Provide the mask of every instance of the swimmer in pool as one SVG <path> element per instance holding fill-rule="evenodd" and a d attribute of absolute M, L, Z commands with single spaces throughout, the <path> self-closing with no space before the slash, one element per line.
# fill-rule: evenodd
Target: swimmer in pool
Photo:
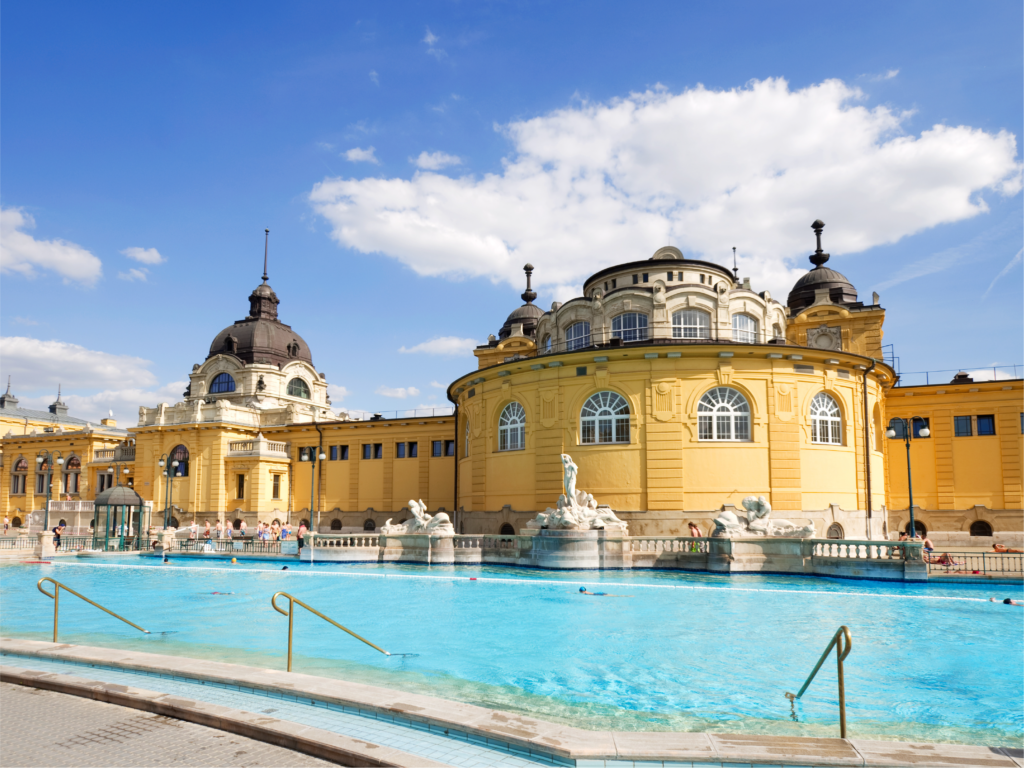
<path fill-rule="evenodd" d="M 285 570 L 289 570 L 289 567 L 287 566 L 283 566 L 281 570 L 283 571 Z"/>
<path fill-rule="evenodd" d="M 633 597 L 629 596 L 615 595 L 607 593 L 596 593 L 588 591 L 586 587 L 580 587 L 579 592 L 581 594 L 592 596 L 600 596 L 623 597 Z"/>
<path fill-rule="evenodd" d="M 1024 602 L 1014 600 L 1010 598 L 1007 598 L 1001 601 L 1003 604 L 1021 607 L 1024 607 Z M 995 598 L 990 598 L 989 601 L 992 602 L 1000 602 Z"/>
<path fill-rule="evenodd" d="M 213 595 L 233 595 L 236 593 L 232 592 L 221 592 L 215 591 L 210 593 Z"/>

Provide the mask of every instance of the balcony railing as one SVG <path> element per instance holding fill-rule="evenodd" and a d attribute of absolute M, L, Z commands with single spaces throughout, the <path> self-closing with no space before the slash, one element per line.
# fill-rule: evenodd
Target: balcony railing
<path fill-rule="evenodd" d="M 709 328 L 701 330 L 698 335 L 685 335 L 692 333 L 692 329 L 675 326 L 664 328 L 649 328 L 642 331 L 632 331 L 618 335 L 609 332 L 592 334 L 578 339 L 560 341 L 545 347 L 541 341 L 537 354 L 538 357 L 577 351 L 590 351 L 600 353 L 605 350 L 648 345 L 675 345 L 770 344 L 786 347 L 788 342 L 783 338 L 773 337 L 771 333 Z M 791 349 L 800 349 L 793 345 L 789 345 Z M 515 358 L 510 357 L 505 362 L 509 362 Z M 520 355 L 519 359 L 527 359 Z"/>
<path fill-rule="evenodd" d="M 251 439 L 253 440 L 229 441 L 228 450 L 228 456 L 275 455 L 281 457 L 288 457 L 288 444 L 284 442 L 278 442 L 261 439 Z"/>
<path fill-rule="evenodd" d="M 134 461 L 136 454 L 136 445 L 130 445 L 126 446 L 122 445 L 113 448 L 105 449 L 98 449 L 93 451 L 93 460 L 96 461 L 106 460 L 111 461 Z"/>

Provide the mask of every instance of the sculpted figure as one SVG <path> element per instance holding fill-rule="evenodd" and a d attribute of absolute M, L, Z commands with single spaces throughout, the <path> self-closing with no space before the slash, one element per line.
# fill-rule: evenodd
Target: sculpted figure
<path fill-rule="evenodd" d="M 424 534 L 454 534 L 454 528 L 447 513 L 440 512 L 432 516 L 426 512 L 426 506 L 423 501 L 409 500 L 408 505 L 413 517 L 405 522 L 392 525 L 390 517 L 381 528 L 381 532 L 385 534 L 415 533 Z"/>
<path fill-rule="evenodd" d="M 789 520 L 771 519 L 772 508 L 764 496 L 747 496 L 741 504 L 746 512 L 746 521 L 729 510 L 724 510 L 714 522 L 716 526 L 713 536 L 720 537 L 747 537 L 756 536 L 802 538 L 809 538 L 815 535 L 814 524 L 800 525 Z"/>
<path fill-rule="evenodd" d="M 599 505 L 591 494 L 576 488 L 578 468 L 568 454 L 561 454 L 563 469 L 563 490 L 554 509 L 548 508 L 527 524 L 531 528 L 568 529 L 590 530 L 595 529 L 604 529 L 610 526 L 619 526 L 624 534 L 627 532 L 627 523 L 617 517 L 612 509 L 605 505 Z"/>
<path fill-rule="evenodd" d="M 561 459 L 563 466 L 563 488 L 566 499 L 576 499 L 576 480 L 578 469 L 568 454 L 561 454 Z"/>

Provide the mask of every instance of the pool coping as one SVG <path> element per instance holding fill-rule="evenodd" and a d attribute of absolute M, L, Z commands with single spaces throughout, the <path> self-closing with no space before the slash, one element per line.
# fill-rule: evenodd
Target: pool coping
<path fill-rule="evenodd" d="M 686 765 L 865 766 L 876 768 L 923 768 L 927 766 L 981 766 L 997 768 L 1024 768 L 1024 752 L 1015 749 L 966 745 L 876 741 L 852 739 L 683 732 L 630 732 L 590 731 L 459 702 L 338 679 L 162 654 L 0 637 L 0 654 L 65 660 L 81 664 L 107 665 L 127 670 L 177 676 L 263 692 L 300 696 L 349 708 L 371 717 L 455 732 L 574 763 L 579 768 L 612 768 L 636 763 Z"/>

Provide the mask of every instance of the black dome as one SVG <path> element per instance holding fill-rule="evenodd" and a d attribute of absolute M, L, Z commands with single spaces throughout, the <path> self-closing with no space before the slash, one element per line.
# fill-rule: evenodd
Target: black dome
<path fill-rule="evenodd" d="M 282 365 L 295 360 L 301 360 L 313 366 L 310 349 L 303 339 L 288 326 L 277 319 L 278 298 L 270 286 L 265 282 L 255 289 L 250 296 L 250 311 L 249 316 L 222 330 L 212 342 L 207 360 L 218 354 L 229 354 L 248 364 L 256 363 Z"/>
<path fill-rule="evenodd" d="M 499 339 L 503 340 L 509 337 L 511 334 L 512 325 L 522 323 L 523 327 L 523 332 L 525 336 L 534 337 L 539 319 L 544 315 L 543 310 L 531 303 L 527 303 L 512 311 L 499 331 Z"/>
<path fill-rule="evenodd" d="M 123 485 L 118 485 L 107 489 L 97 494 L 94 500 L 94 506 L 114 505 L 117 506 L 134 506 L 141 507 L 144 503 L 142 499 L 133 489 Z"/>
<path fill-rule="evenodd" d="M 835 304 L 851 304 L 857 302 L 857 291 L 845 276 L 834 270 L 824 267 L 831 255 L 821 249 L 821 236 L 825 223 L 816 219 L 811 226 L 816 235 L 817 248 L 814 254 L 809 257 L 815 267 L 799 279 L 789 294 L 787 304 L 792 311 L 799 311 L 813 304 L 817 290 L 827 289 L 829 298 Z"/>

